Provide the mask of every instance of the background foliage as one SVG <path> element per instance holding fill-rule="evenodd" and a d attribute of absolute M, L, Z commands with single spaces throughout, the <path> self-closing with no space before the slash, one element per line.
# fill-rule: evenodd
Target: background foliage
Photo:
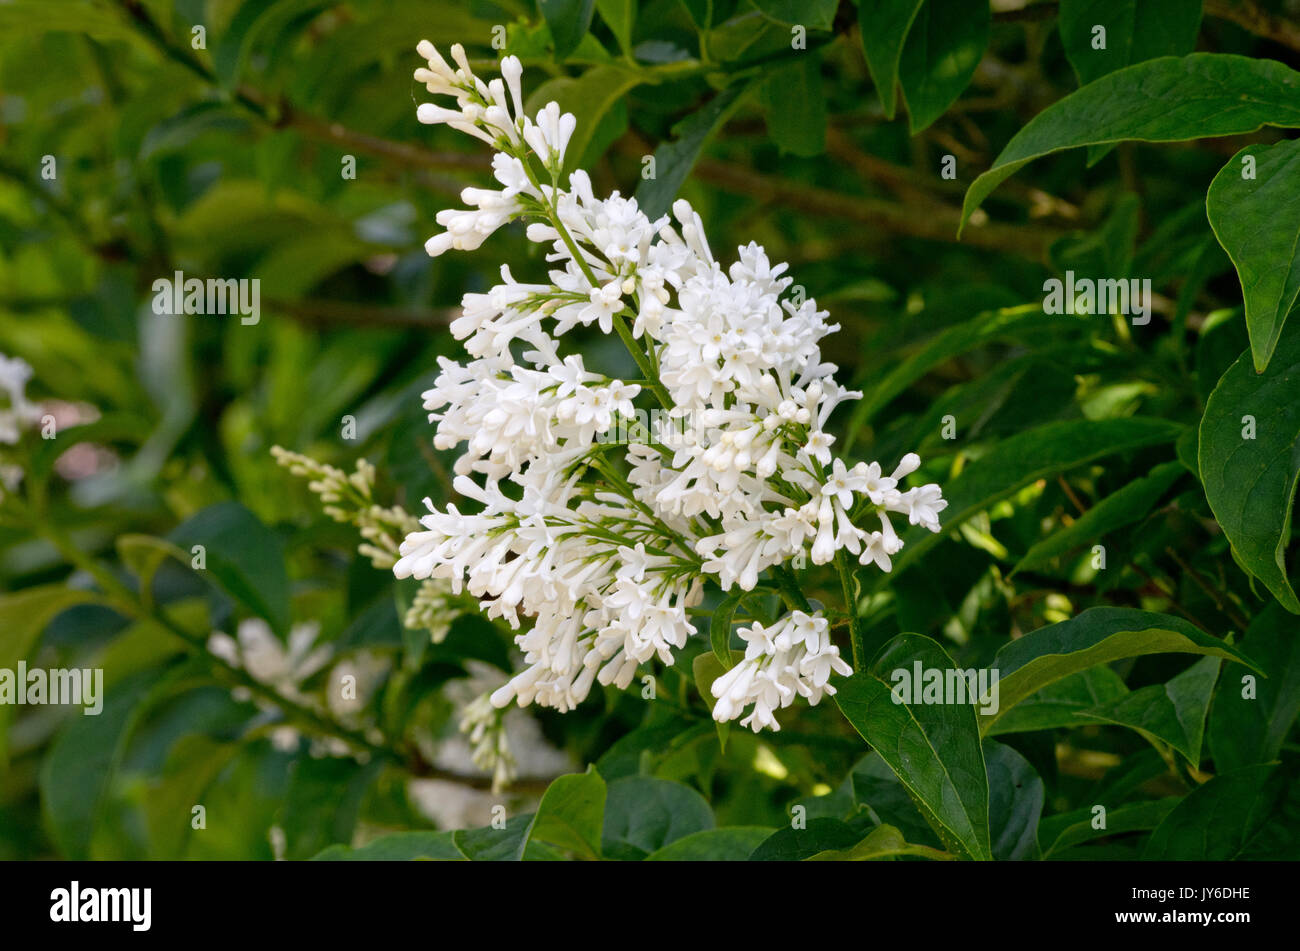
<path fill-rule="evenodd" d="M 30 394 L 62 419 L 56 439 L 24 442 L 22 501 L 0 507 L 0 666 L 102 666 L 109 686 L 103 714 L 0 705 L 0 857 L 855 858 L 1298 858 L 1300 649 L 1290 511 L 1300 464 L 1300 326 L 1287 319 L 1300 296 L 1300 29 L 1292 0 L 982 3 L 975 0 L 501 0 L 9 0 L 0 3 L 0 350 L 34 365 Z M 716 729 L 700 694 L 721 668 L 703 637 L 658 677 L 656 699 L 610 690 L 571 714 L 522 713 L 547 766 L 495 794 L 485 773 L 446 760 L 468 676 L 510 664 L 510 635 L 469 612 L 437 646 L 399 623 L 412 592 L 357 554 L 353 528 L 333 522 L 268 452 L 277 443 L 349 470 L 362 456 L 376 465 L 382 504 L 450 498 L 449 456 L 435 451 L 419 400 L 440 355 L 458 352 L 446 328 L 462 293 L 491 286 L 491 256 L 423 254 L 435 213 L 487 173 L 484 153 L 415 123 L 414 43 L 463 44 L 486 67 L 504 48 L 526 61 L 535 105 L 553 98 L 580 117 L 574 161 L 657 213 L 680 191 L 702 212 L 718 252 L 757 239 L 843 324 L 829 355 L 865 397 L 840 419 L 841 447 L 885 461 L 917 448 L 950 498 L 941 536 L 911 537 L 891 576 L 863 573 L 856 607 L 873 660 L 818 709 L 794 708 L 779 735 Z M 312 620 L 334 663 L 379 663 L 364 709 L 339 718 L 308 699 L 288 700 L 205 650 L 207 636 L 262 617 L 280 639 Z M 1001 711 L 891 703 L 888 672 L 913 663 L 1001 669 Z M 152 314 L 151 282 L 175 273 L 261 280 L 262 320 Z M 1065 275 L 1152 279 L 1153 319 L 1044 314 L 1044 281 Z M 519 275 L 543 267 L 537 248 L 510 230 L 492 240 Z M 799 580 L 807 595 L 834 604 L 839 582 L 812 570 Z M 621 366 L 617 343 L 591 338 L 602 364 Z M 328 689 L 325 668 L 301 684 L 308 698 Z M 191 545 L 210 550 L 205 570 L 190 570 Z M 503 829 L 487 824 L 494 804 L 507 806 Z"/>

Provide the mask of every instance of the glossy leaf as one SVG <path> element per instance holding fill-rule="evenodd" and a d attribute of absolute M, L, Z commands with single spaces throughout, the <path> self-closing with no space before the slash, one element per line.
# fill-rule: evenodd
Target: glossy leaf
<path fill-rule="evenodd" d="M 989 666 L 999 672 L 997 712 L 981 716 L 981 729 L 986 735 L 998 721 L 1025 698 L 1049 685 L 1088 668 L 1122 659 L 1156 653 L 1179 652 L 1219 657 L 1254 666 L 1241 652 L 1179 618 L 1130 608 L 1096 607 L 1085 611 L 1071 619 L 1030 632 L 1000 649 Z"/>
<path fill-rule="evenodd" d="M 1206 210 L 1217 239 L 1233 262 L 1241 282 L 1254 367 L 1257 372 L 1264 372 L 1278 345 L 1286 319 L 1300 300 L 1300 139 L 1268 145 L 1251 145 L 1236 154 L 1214 178 L 1207 193 Z"/>
<path fill-rule="evenodd" d="M 606 858 L 640 860 L 691 833 L 714 828 L 714 817 L 708 803 L 698 792 L 680 783 L 644 776 L 634 776 L 617 780 L 609 784 L 605 810 L 602 840 L 602 852 Z"/>
<path fill-rule="evenodd" d="M 1300 440 L 1300 335 L 1292 335 L 1281 343 L 1267 371 L 1255 373 L 1249 355 L 1243 355 L 1228 369 L 1210 397 L 1199 430 L 1198 465 L 1207 500 L 1242 569 L 1261 581 L 1287 610 L 1300 614 L 1300 602 L 1288 578 L 1286 551 L 1290 538 L 1291 515 L 1300 467 L 1295 447 Z"/>
<path fill-rule="evenodd" d="M 689 834 L 650 854 L 645 861 L 746 861 L 756 848 L 771 835 L 772 829 L 755 826 L 729 826 L 723 828 L 707 829 Z"/>
<path fill-rule="evenodd" d="M 896 86 L 900 60 L 907 35 L 924 0 L 859 0 L 859 31 L 867 65 L 887 119 L 893 120 L 896 108 Z"/>
<path fill-rule="evenodd" d="M 969 704 L 911 702 L 895 702 L 893 671 L 902 670 L 910 674 L 918 662 L 923 669 L 948 670 L 955 666 L 939 644 L 918 634 L 902 634 L 887 643 L 867 668 L 842 682 L 835 699 L 847 719 L 896 774 L 916 800 L 924 816 L 945 843 L 974 859 L 991 859 L 986 765 L 980 743 L 974 707 Z"/>
<path fill-rule="evenodd" d="M 1082 714 L 1085 719 L 1111 723 L 1135 729 L 1147 737 L 1169 745 L 1183 755 L 1193 768 L 1199 767 L 1207 713 L 1222 662 L 1219 657 L 1205 657 L 1166 683 L 1143 687 Z"/>
<path fill-rule="evenodd" d="M 529 838 L 590 858 L 599 858 L 607 790 L 605 782 L 593 765 L 584 773 L 559 777 L 551 782 L 540 802 L 529 834 Z"/>
<path fill-rule="evenodd" d="M 290 618 L 288 574 L 285 567 L 283 546 L 279 538 L 258 520 L 248 509 L 236 502 L 224 502 L 203 509 L 178 527 L 170 536 L 170 540 L 184 550 L 192 552 L 195 545 L 203 545 L 206 567 L 203 573 L 209 573 L 228 592 L 258 616 L 267 620 L 275 631 L 283 636 L 287 633 Z"/>
<path fill-rule="evenodd" d="M 1144 860 L 1169 861 L 1292 860 L 1300 853 L 1300 786 L 1293 771 L 1281 766 L 1257 765 L 1218 775 L 1190 793 L 1176 806 L 1153 832 L 1143 855 Z"/>
<path fill-rule="evenodd" d="M 963 226 L 986 197 L 1002 182 L 1032 160 L 1064 149 L 1130 140 L 1164 142 L 1247 133 L 1266 125 L 1300 127 L 1300 74 L 1275 61 L 1225 54 L 1193 53 L 1183 57 L 1164 57 L 1136 64 L 1101 77 L 1039 113 L 1012 138 L 988 171 L 980 175 L 966 192 L 961 221 Z"/>
<path fill-rule="evenodd" d="M 1208 728 L 1208 741 L 1217 771 L 1224 772 L 1245 766 L 1272 761 L 1277 757 L 1300 712 L 1300 619 L 1271 603 L 1254 619 L 1240 645 L 1266 676 L 1235 668 L 1224 673 L 1210 713 Z"/>
<path fill-rule="evenodd" d="M 1155 467 L 1148 476 L 1130 482 L 1098 502 L 1073 521 L 1034 545 L 1017 563 L 1012 573 L 1037 568 L 1077 548 L 1096 544 L 1106 535 L 1121 527 L 1139 521 L 1148 515 L 1157 502 L 1185 470 L 1179 462 L 1166 462 Z"/>
<path fill-rule="evenodd" d="M 972 5 L 966 0 L 925 0 L 907 35 L 899 62 L 899 78 L 909 115 L 910 130 L 914 135 L 931 125 L 964 91 L 983 56 L 988 43 L 991 19 L 990 8 L 982 3 Z"/>
<path fill-rule="evenodd" d="M 465 858 L 453 843 L 453 831 L 405 831 L 382 836 L 356 848 L 340 845 L 331 846 L 313 857 L 314 861 L 385 861 L 448 860 L 461 861 Z"/>

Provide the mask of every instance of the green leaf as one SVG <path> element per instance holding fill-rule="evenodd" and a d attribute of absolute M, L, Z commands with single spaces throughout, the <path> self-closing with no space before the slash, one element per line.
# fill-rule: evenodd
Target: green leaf
<path fill-rule="evenodd" d="M 486 827 L 476 829 L 455 831 L 452 838 L 456 847 L 470 861 L 520 861 L 524 856 L 533 819 L 532 813 L 510 817 L 501 829 Z"/>
<path fill-rule="evenodd" d="M 1148 476 L 1129 483 L 1099 502 L 1074 521 L 1033 546 L 1017 563 L 1011 574 L 1036 568 L 1076 548 L 1099 542 L 1101 538 L 1119 528 L 1138 521 L 1145 517 L 1156 503 L 1185 470 L 1180 462 L 1165 462 L 1155 467 Z"/>
<path fill-rule="evenodd" d="M 602 121 L 616 105 L 621 104 L 628 91 L 643 81 L 636 72 L 613 66 L 597 66 L 576 77 L 558 77 L 538 86 L 528 98 L 525 109 L 533 114 L 550 101 L 556 101 L 563 111 L 575 114 L 577 125 L 566 149 L 565 164 L 570 170 L 590 167 L 600 156 L 592 153 L 598 148 L 608 147 L 608 141 L 598 141 L 597 137 Z"/>
<path fill-rule="evenodd" d="M 1247 133 L 1266 125 L 1300 127 L 1300 75 L 1277 61 L 1225 54 L 1195 53 L 1182 57 L 1163 57 L 1126 67 L 1094 81 L 1042 111 L 1013 137 L 989 170 L 978 177 L 966 193 L 960 227 L 998 185 L 1030 161 L 1064 149 L 1130 140 L 1162 142 Z"/>
<path fill-rule="evenodd" d="M 453 831 L 404 831 L 381 836 L 360 847 L 352 848 L 342 845 L 331 846 L 313 857 L 313 861 L 386 861 L 445 860 L 463 861 L 465 856 L 455 847 Z"/>
<path fill-rule="evenodd" d="M 1201 19 L 1203 0 L 1061 0 L 1058 25 L 1066 56 L 1083 86 L 1116 69 L 1157 57 L 1190 53 L 1194 49 Z M 1105 28 L 1104 36 L 1097 33 L 1098 26 Z"/>
<path fill-rule="evenodd" d="M 609 783 L 605 810 L 601 852 L 607 858 L 619 860 L 640 860 L 691 833 L 714 828 L 714 817 L 708 803 L 698 792 L 680 783 L 644 776 L 631 776 Z"/>
<path fill-rule="evenodd" d="M 1223 676 L 1211 710 L 1208 728 L 1208 740 L 1216 771 L 1223 772 L 1276 759 L 1300 711 L 1300 620 L 1274 603 L 1268 605 L 1252 622 L 1240 644 L 1266 676 L 1245 675 L 1239 679 L 1235 674 Z M 1249 690 L 1243 680 L 1250 677 Z"/>
<path fill-rule="evenodd" d="M 956 668 L 946 652 L 934 640 L 915 634 L 901 634 L 883 647 L 866 671 L 859 672 L 843 682 L 835 698 L 843 714 L 903 782 L 940 838 L 951 847 L 975 859 L 991 859 L 988 785 L 974 707 L 968 704 L 897 702 L 892 674 L 900 669 L 910 674 L 918 662 L 924 670 L 944 671 Z"/>
<path fill-rule="evenodd" d="M 1300 457 L 1295 448 L 1300 438 L 1300 333 L 1282 341 L 1268 370 L 1255 374 L 1248 354 L 1244 354 L 1225 372 L 1206 405 L 1199 431 L 1198 467 L 1210 508 L 1232 547 L 1233 556 L 1244 571 L 1259 579 L 1287 610 L 1300 614 L 1300 602 L 1288 579 L 1285 554 L 1291 533 L 1291 515 L 1300 467 Z"/>
<path fill-rule="evenodd" d="M 124 680 L 105 698 L 101 712 L 96 716 L 75 715 L 71 718 L 50 747 L 41 764 L 39 784 L 43 814 L 55 844 L 64 857 L 75 860 L 89 859 L 92 835 L 143 700 L 150 692 L 157 680 L 157 672 L 151 671 Z"/>
<path fill-rule="evenodd" d="M 596 7 L 602 18 L 617 40 L 624 53 L 630 56 L 632 51 L 632 36 L 637 14 L 637 0 L 596 0 Z"/>
<path fill-rule="evenodd" d="M 140 595 L 147 605 L 152 603 L 152 579 L 165 559 L 172 558 L 187 567 L 191 564 L 191 556 L 170 541 L 152 536 L 140 534 L 124 534 L 116 539 L 115 546 L 122 563 L 138 578 L 140 585 Z"/>
<path fill-rule="evenodd" d="M 351 842 L 363 799 L 384 765 L 378 758 L 363 765 L 350 758 L 319 758 L 300 756 L 296 761 L 285 801 L 276 822 L 285 834 L 285 858 L 293 860 L 310 858 L 331 844 Z"/>
<path fill-rule="evenodd" d="M 984 743 L 984 756 L 987 767 L 989 798 L 989 822 L 993 857 L 998 860 L 1009 861 L 1037 858 L 1037 832 L 1045 798 L 1045 788 L 1042 780 L 1029 762 L 1012 747 L 986 739 Z"/>
<path fill-rule="evenodd" d="M 94 592 L 70 588 L 63 584 L 51 584 L 0 595 L 0 661 L 0 669 L 11 670 L 21 661 L 27 658 L 40 635 L 54 618 L 65 610 L 79 604 L 102 602 L 102 598 Z"/>
<path fill-rule="evenodd" d="M 1107 666 L 1096 666 L 1076 673 L 1050 684 L 1023 700 L 1007 711 L 986 732 L 989 736 L 1082 726 L 1078 714 L 1124 696 L 1129 692 L 1120 676 Z"/>
<path fill-rule="evenodd" d="M 831 30 L 839 0 L 753 0 L 754 5 L 758 10 L 771 19 L 783 24 L 800 25 L 816 30 Z"/>
<path fill-rule="evenodd" d="M 1206 210 L 1216 237 L 1233 262 L 1242 285 L 1246 319 L 1255 371 L 1264 372 L 1278 344 L 1284 323 L 1300 298 L 1300 139 L 1268 145 L 1251 145 L 1237 153 L 1214 178 L 1207 193 Z"/>
<path fill-rule="evenodd" d="M 861 809 L 865 809 L 873 821 L 879 825 L 890 825 L 898 828 L 909 843 L 936 847 L 940 843 L 909 790 L 879 754 L 873 751 L 856 763 L 849 777 L 852 801 Z"/>
<path fill-rule="evenodd" d="M 744 651 L 729 651 L 729 662 L 725 662 L 713 653 L 701 653 L 694 658 L 692 664 L 692 675 L 698 693 L 712 712 L 716 700 L 710 689 L 714 681 L 744 657 Z M 716 725 L 721 747 L 724 753 L 731 723 L 718 721 Z"/>
<path fill-rule="evenodd" d="M 720 92 L 701 108 L 684 119 L 673 128 L 676 139 L 657 148 L 654 154 L 654 177 L 644 179 L 635 194 L 638 204 L 648 217 L 654 219 L 668 212 L 681 186 L 687 178 L 705 143 L 724 122 L 749 86 L 737 82 Z"/>
<path fill-rule="evenodd" d="M 714 655 L 724 670 L 729 670 L 737 661 L 730 647 L 732 623 L 735 611 L 747 593 L 740 588 L 728 595 L 713 613 L 710 622 L 710 641 Z M 696 672 L 696 682 L 701 694 L 705 694 L 707 688 L 700 683 L 699 673 Z M 718 672 L 709 678 L 709 684 L 720 675 Z"/>
<path fill-rule="evenodd" d="M 746 826 L 734 826 L 699 831 L 682 837 L 649 855 L 644 861 L 746 861 L 757 847 L 771 835 L 772 830 L 766 827 Z"/>
<path fill-rule="evenodd" d="M 1206 655 L 1233 660 L 1254 668 L 1254 664 L 1234 648 L 1214 638 L 1184 620 L 1172 616 L 1123 607 L 1093 607 L 1068 620 L 1032 631 L 1000 648 L 989 666 L 1000 673 L 997 685 L 998 711 L 980 716 L 982 733 L 988 734 L 1001 717 L 1027 697 L 1046 686 L 1085 669 L 1118 660 L 1155 653 L 1180 652 Z"/>
<path fill-rule="evenodd" d="M 983 3 L 972 5 L 966 0 L 925 0 L 908 33 L 899 62 L 899 77 L 909 114 L 910 131 L 914 135 L 926 128 L 944 113 L 966 88 L 988 45 L 991 16 L 990 7 Z"/>
<path fill-rule="evenodd" d="M 248 62 L 253 47 L 262 40 L 278 36 L 289 24 L 334 5 L 330 0 L 244 0 L 229 23 L 217 39 L 212 55 L 214 71 L 220 84 L 227 89 L 234 87 Z"/>
<path fill-rule="evenodd" d="M 1089 807 L 1044 818 L 1039 827 L 1039 844 L 1044 857 L 1094 839 L 1156 828 L 1180 800 L 1179 796 L 1127 804 L 1106 811 L 1104 828 L 1095 827 L 1098 818 Z"/>
<path fill-rule="evenodd" d="M 804 828 L 789 827 L 777 830 L 756 847 L 750 856 L 752 861 L 801 861 L 826 852 L 850 849 L 862 839 L 862 831 L 839 819 L 825 817 L 808 819 Z"/>
<path fill-rule="evenodd" d="M 869 861 L 893 859 L 899 856 L 915 856 L 948 861 L 954 857 L 949 853 L 926 846 L 909 844 L 898 829 L 889 825 L 879 825 L 852 848 L 825 850 L 808 857 L 808 861 Z"/>
<path fill-rule="evenodd" d="M 160 775 L 150 788 L 144 807 L 152 850 L 150 858 L 163 859 L 178 859 L 183 857 L 185 846 L 192 830 L 192 810 L 195 805 L 203 803 L 203 794 L 240 749 L 237 744 L 219 741 L 203 734 L 181 736 L 175 744 Z"/>
<path fill-rule="evenodd" d="M 1188 794 L 1154 831 L 1143 854 L 1143 860 L 1172 861 L 1293 860 L 1300 854 L 1300 789 L 1294 769 L 1268 765 L 1256 765 L 1219 775 Z"/>
<path fill-rule="evenodd" d="M 1168 421 L 1139 417 L 1098 420 L 1072 420 L 1050 423 L 1018 433 L 1002 441 L 967 466 L 958 477 L 943 487 L 948 506 L 941 514 L 941 524 L 950 531 L 967 519 L 1036 480 L 1068 470 L 1108 455 L 1175 441 L 1182 427 Z M 893 570 L 896 574 L 944 537 L 916 527 L 904 537 L 905 547 L 893 561 Z M 879 589 L 891 575 L 882 573 L 875 583 Z"/>
<path fill-rule="evenodd" d="M 1207 712 L 1222 662 L 1221 658 L 1210 656 L 1202 659 L 1166 683 L 1146 686 L 1080 715 L 1085 719 L 1111 723 L 1135 729 L 1146 737 L 1167 744 L 1182 754 L 1194 769 L 1199 766 Z"/>
<path fill-rule="evenodd" d="M 867 65 L 887 119 L 893 120 L 896 109 L 896 86 L 900 61 L 905 40 L 924 0 L 859 0 L 860 36 Z"/>
<path fill-rule="evenodd" d="M 594 859 L 599 859 L 607 790 L 605 781 L 592 765 L 586 773 L 562 776 L 552 781 L 542 798 L 529 833 L 530 840 L 539 840 L 565 851 L 573 852 Z"/>
<path fill-rule="evenodd" d="M 1043 307 L 1036 305 L 1007 308 L 981 314 L 974 318 L 945 329 L 922 344 L 919 349 L 900 360 L 895 360 L 883 378 L 866 392 L 863 400 L 855 405 L 848 426 L 848 446 L 852 445 L 863 428 L 883 407 L 932 369 L 955 356 L 991 341 L 1016 335 L 1018 329 L 1027 323 L 1041 321 Z"/>
<path fill-rule="evenodd" d="M 538 0 L 541 13 L 552 35 L 556 59 L 563 59 L 575 50 L 589 30 L 595 10 L 595 0 Z"/>
<path fill-rule="evenodd" d="M 809 52 L 790 63 L 772 69 L 761 89 L 769 135 L 782 152 L 804 157 L 817 156 L 825 150 L 827 123 L 826 105 L 820 69 L 820 57 Z"/>
<path fill-rule="evenodd" d="M 290 620 L 289 584 L 281 541 L 246 508 L 237 502 L 223 502 L 201 510 L 172 532 L 169 539 L 186 551 L 192 551 L 194 545 L 204 545 L 206 569 L 226 591 L 259 616 L 267 620 L 279 635 L 286 636 Z"/>

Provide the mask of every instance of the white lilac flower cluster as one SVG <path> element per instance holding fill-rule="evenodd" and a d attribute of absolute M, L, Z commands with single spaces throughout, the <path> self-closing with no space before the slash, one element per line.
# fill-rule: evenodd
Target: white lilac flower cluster
<path fill-rule="evenodd" d="M 835 438 L 823 429 L 837 404 L 861 396 L 840 386 L 820 353 L 819 340 L 836 329 L 812 300 L 785 296 L 792 282 L 756 243 L 741 247 L 729 268 L 714 259 L 697 212 L 679 199 L 671 216 L 652 220 L 628 197 L 596 198 L 587 173 L 574 170 L 562 187 L 562 170 L 575 119 L 551 102 L 532 117 L 524 113 L 518 58 L 505 56 L 498 80 L 475 77 L 460 45 L 451 47 L 452 66 L 425 40 L 417 49 L 429 65 L 414 72 L 430 93 L 453 97 L 454 106 L 420 105 L 417 118 L 474 135 L 496 149 L 492 164 L 499 189 L 465 188 L 466 209 L 441 211 L 436 219 L 446 230 L 426 242 L 428 254 L 474 249 L 508 221 L 526 220 L 529 240 L 550 246 L 548 280 L 521 284 L 503 267 L 501 285 L 463 297 L 463 313 L 450 327 L 472 358 L 463 364 L 439 357 L 441 373 L 424 398 L 441 450 L 466 445 L 455 466 L 455 487 L 478 511 L 432 510 L 401 544 L 398 577 L 445 578 L 479 598 L 488 615 L 533 625 L 516 637 L 527 667 L 491 696 L 497 706 L 536 703 L 568 711 L 584 699 L 595 682 L 625 687 L 652 657 L 667 665 L 695 630 L 688 613 L 702 602 L 705 580 L 750 592 L 766 570 L 853 555 L 886 571 L 902 545 L 889 513 L 936 532 L 944 505 L 938 485 L 899 488 L 921 461 L 910 453 L 888 474 L 878 463 L 847 465 L 830 451 Z M 746 726 L 779 728 L 771 713 L 801 694 L 813 703 L 834 692 L 829 673 L 850 674 L 820 614 L 796 613 L 768 628 L 758 625 L 739 631 L 748 644 L 746 659 L 714 684 L 716 718 L 730 720 L 752 705 Z M 587 369 L 580 353 L 561 353 L 561 339 L 572 327 L 594 325 L 624 341 L 644 378 L 627 382 Z M 658 405 L 650 426 L 627 424 L 642 419 L 650 397 Z"/>
<path fill-rule="evenodd" d="M 20 358 L 0 354 L 0 391 L 7 399 L 7 405 L 0 405 L 0 445 L 16 445 L 24 432 L 41 419 L 41 407 L 27 399 L 26 387 L 33 374 L 32 367 Z M 21 481 L 24 473 L 22 468 L 16 464 L 0 462 L 0 494 L 5 490 L 13 491 Z"/>

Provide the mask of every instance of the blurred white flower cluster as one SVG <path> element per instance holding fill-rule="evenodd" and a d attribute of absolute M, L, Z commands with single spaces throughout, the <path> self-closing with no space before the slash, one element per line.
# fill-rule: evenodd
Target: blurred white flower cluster
<path fill-rule="evenodd" d="M 0 404 L 0 445 L 16 445 L 23 432 L 36 424 L 41 419 L 41 407 L 26 398 L 26 387 L 33 374 L 32 367 L 19 357 L 9 357 L 0 353 L 0 393 L 4 394 L 7 405 Z M 23 476 L 23 468 L 13 463 L 0 462 L 0 491 L 16 489 Z"/>
<path fill-rule="evenodd" d="M 628 686 L 640 665 L 656 657 L 666 665 L 694 631 L 687 612 L 701 603 L 705 581 L 753 591 L 765 571 L 784 565 L 827 564 L 843 551 L 887 571 L 902 545 L 889 514 L 938 532 L 943 501 L 938 485 L 899 488 L 921 461 L 909 453 L 888 473 L 876 462 L 848 466 L 833 455 L 826 421 L 839 403 L 861 396 L 838 385 L 818 343 L 836 329 L 812 300 L 786 294 L 792 282 L 756 243 L 741 248 L 729 268 L 714 259 L 697 212 L 679 199 L 668 216 L 651 221 L 629 197 L 597 198 L 585 171 L 561 175 L 576 120 L 551 102 L 531 118 L 524 111 L 518 58 L 504 57 L 500 77 L 487 82 L 474 75 L 461 47 L 451 47 L 451 65 L 425 40 L 417 49 L 429 63 L 414 78 L 454 104 L 419 106 L 420 122 L 447 125 L 491 144 L 497 189 L 465 188 L 466 209 L 441 211 L 436 220 L 447 230 L 426 242 L 429 254 L 474 249 L 507 221 L 526 219 L 528 239 L 550 246 L 548 281 L 519 284 L 503 266 L 501 283 L 485 293 L 468 293 L 452 330 L 472 359 L 462 364 L 440 357 L 441 374 L 424 397 L 440 449 L 466 444 L 456 464 L 455 487 L 478 511 L 432 510 L 399 546 L 398 577 L 445 578 L 479 598 L 487 612 L 519 628 L 521 614 L 534 623 L 516 638 L 528 666 L 491 696 L 497 707 L 514 700 L 571 710 L 596 683 Z M 752 705 L 746 726 L 779 728 L 770 712 L 801 694 L 813 703 L 833 691 L 828 675 L 849 673 L 821 616 L 801 613 L 741 632 L 751 646 L 745 661 L 715 683 L 715 717 L 730 720 Z M 619 334 L 643 376 L 627 382 L 587 369 L 580 353 L 561 353 L 560 338 L 579 324 Z M 634 403 L 655 402 L 653 418 Z"/>

